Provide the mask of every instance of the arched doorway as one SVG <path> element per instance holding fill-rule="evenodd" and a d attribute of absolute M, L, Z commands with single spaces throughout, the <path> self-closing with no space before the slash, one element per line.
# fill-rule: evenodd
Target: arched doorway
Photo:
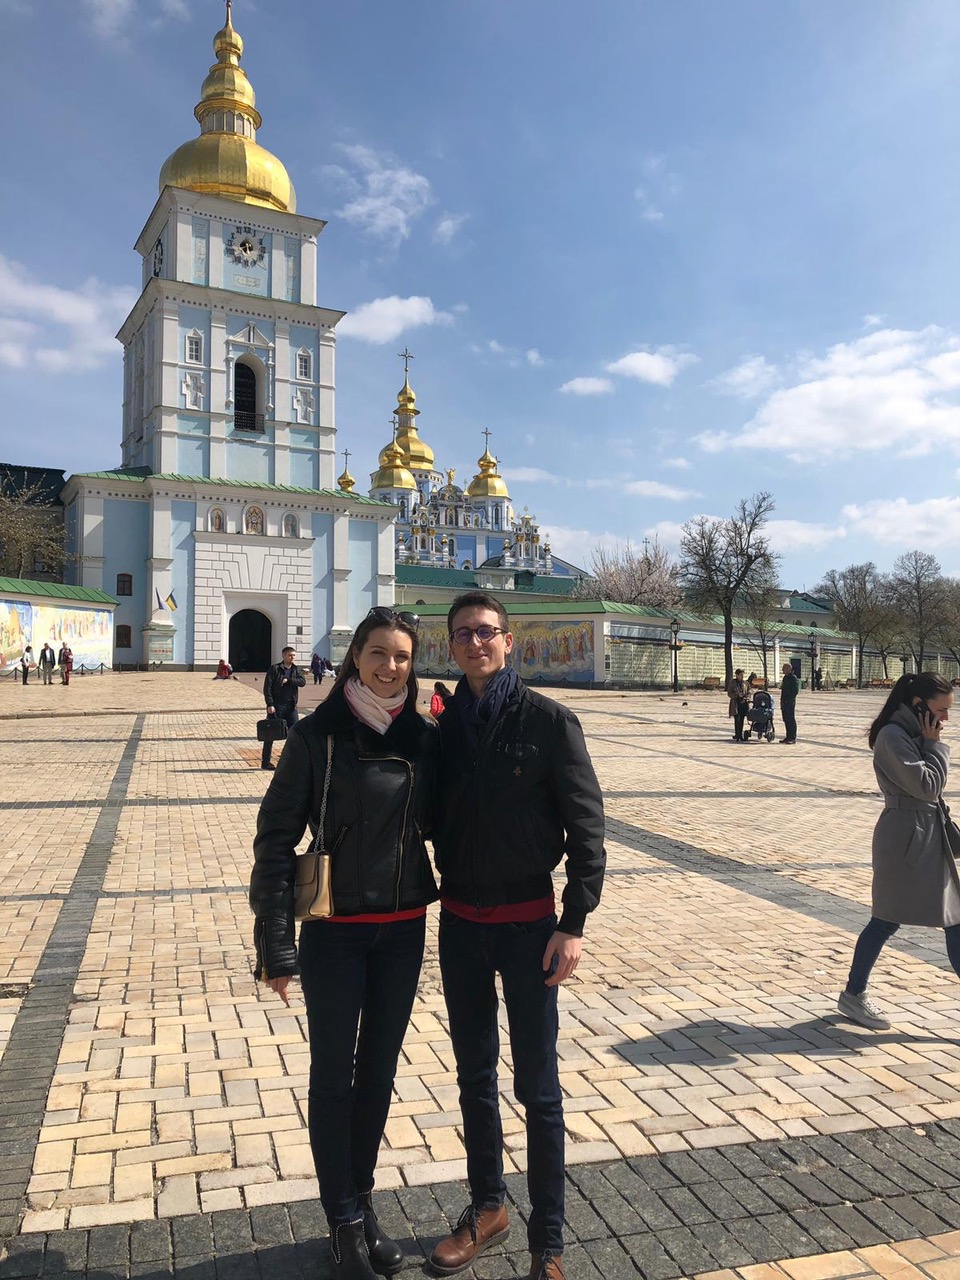
<path fill-rule="evenodd" d="M 266 671 L 272 662 L 272 627 L 269 618 L 258 610 L 244 609 L 235 614 L 229 621 L 229 664 L 237 671 Z"/>

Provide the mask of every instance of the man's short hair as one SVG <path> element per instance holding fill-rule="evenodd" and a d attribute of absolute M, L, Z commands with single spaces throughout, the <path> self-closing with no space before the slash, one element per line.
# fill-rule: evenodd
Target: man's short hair
<path fill-rule="evenodd" d="M 287 645 L 289 646 L 284 646 L 282 650 L 282 654 L 285 654 L 289 652 L 296 652 L 295 647 Z"/>
<path fill-rule="evenodd" d="M 507 611 L 503 604 L 496 598 L 487 592 L 477 590 L 463 593 L 455 598 L 448 612 L 447 618 L 448 634 L 452 634 L 453 620 L 459 611 L 470 608 L 480 608 L 494 611 L 498 616 L 499 623 L 504 631 L 509 631 L 509 619 Z"/>

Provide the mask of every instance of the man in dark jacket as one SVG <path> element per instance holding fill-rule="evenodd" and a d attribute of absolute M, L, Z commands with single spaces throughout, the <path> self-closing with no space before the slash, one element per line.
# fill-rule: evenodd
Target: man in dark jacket
<path fill-rule="evenodd" d="M 782 668 L 782 676 L 780 698 L 780 711 L 784 726 L 784 737 L 780 740 L 782 744 L 794 744 L 797 738 L 796 703 L 800 683 L 791 663 L 785 662 Z"/>
<path fill-rule="evenodd" d="M 506 662 L 514 641 L 502 603 L 481 591 L 457 597 L 448 613 L 451 653 L 464 674 L 439 721 L 441 744 L 439 808 L 433 842 L 441 876 L 440 963 L 458 1076 L 471 1201 L 452 1234 L 439 1242 L 429 1260 L 435 1272 L 448 1277 L 471 1266 L 479 1253 L 508 1234 L 497 1079 L 498 1040 L 495 977 L 499 971 L 508 1014 L 516 1096 L 526 1111 L 530 1213 L 528 1232 L 532 1278 L 563 1280 L 564 1130 L 557 1057 L 557 988 L 578 966 L 585 916 L 598 904 L 605 866 L 603 806 L 600 791 L 577 717 L 559 704 L 527 689 Z M 565 856 L 566 880 L 559 923 L 555 914 L 552 872 Z"/>
<path fill-rule="evenodd" d="M 286 646 L 282 651 L 282 661 L 270 667 L 265 676 L 263 690 L 267 715 L 285 721 L 289 730 L 298 720 L 297 704 L 299 688 L 304 687 L 306 682 L 304 674 L 294 663 L 296 653 L 292 646 Z M 273 742 L 263 742 L 261 768 L 271 770 L 275 767 L 271 761 Z"/>

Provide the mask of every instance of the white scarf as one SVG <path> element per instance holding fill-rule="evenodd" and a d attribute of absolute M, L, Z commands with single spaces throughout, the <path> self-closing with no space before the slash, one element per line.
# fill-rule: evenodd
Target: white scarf
<path fill-rule="evenodd" d="M 353 677 L 344 684 L 344 693 L 348 704 L 355 715 L 370 728 L 382 735 L 386 733 L 395 717 L 389 713 L 398 710 L 406 701 L 409 691 L 405 685 L 402 691 L 388 698 L 379 697 L 363 684 L 359 677 Z"/>

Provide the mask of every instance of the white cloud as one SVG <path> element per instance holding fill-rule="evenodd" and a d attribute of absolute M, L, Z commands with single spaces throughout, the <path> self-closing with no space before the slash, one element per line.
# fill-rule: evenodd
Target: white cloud
<path fill-rule="evenodd" d="M 863 316 L 862 323 L 864 330 L 867 330 L 880 327 L 883 324 L 884 318 L 881 314 L 869 313 Z"/>
<path fill-rule="evenodd" d="M 509 349 L 494 339 L 490 339 L 487 344 L 487 347 L 490 352 L 494 354 L 509 354 Z"/>
<path fill-rule="evenodd" d="M 600 545 L 611 552 L 623 546 L 624 538 L 620 535 L 608 532 L 597 532 L 563 526 L 550 525 L 548 533 L 541 529 L 541 536 L 544 542 L 549 542 L 553 555 L 570 562 L 584 569 L 588 569 L 594 549 Z"/>
<path fill-rule="evenodd" d="M 126 31 L 130 22 L 137 14 L 136 0 L 83 0 L 84 6 L 89 13 L 94 34 L 100 39 L 125 43 Z M 183 21 L 190 17 L 186 0 L 159 0 L 159 4 L 152 4 L 148 7 L 147 16 L 144 20 L 151 27 L 158 26 L 158 18 L 172 18 Z"/>
<path fill-rule="evenodd" d="M 790 458 L 807 462 L 847 456 L 862 451 L 895 451 L 901 456 L 923 456 L 944 447 L 960 451 L 960 337 L 936 326 L 914 331 L 883 329 L 829 349 L 823 357 L 800 359 L 793 384 L 774 391 L 745 426 L 734 432 L 705 432 L 695 438 L 705 451 L 716 452 L 730 447 L 782 452 L 788 446 Z"/>
<path fill-rule="evenodd" d="M 697 496 L 694 491 L 682 489 L 677 487 L 650 480 L 626 481 L 622 487 L 624 492 L 631 495 L 679 501 L 690 497 Z"/>
<path fill-rule="evenodd" d="M 681 456 L 662 459 L 660 464 L 661 466 L 678 470 L 689 470 L 691 465 L 687 459 Z"/>
<path fill-rule="evenodd" d="M 524 434 L 524 443 L 529 447 L 536 445 L 536 437 L 531 431 Z"/>
<path fill-rule="evenodd" d="M 0 364 L 10 368 L 37 368 L 53 374 L 91 370 L 122 353 L 114 335 L 136 299 L 136 291 L 128 287 L 109 286 L 92 277 L 75 291 L 39 282 L 20 264 L 0 256 Z"/>
<path fill-rule="evenodd" d="M 525 358 L 528 364 L 532 367 L 538 367 L 543 366 L 545 362 L 538 349 L 534 348 L 526 349 Z"/>
<path fill-rule="evenodd" d="M 359 226 L 363 232 L 394 247 L 410 236 L 414 222 L 434 203 L 432 188 L 427 178 L 404 165 L 388 153 L 378 153 L 372 148 L 358 144 L 338 144 L 350 167 L 326 166 L 323 173 L 345 188 L 350 199 L 337 213 L 340 217 Z"/>
<path fill-rule="evenodd" d="M 769 364 L 763 356 L 756 355 L 745 358 L 741 363 L 715 378 L 709 385 L 721 393 L 735 395 L 748 399 L 762 395 L 772 387 L 777 377 L 777 367 Z"/>
<path fill-rule="evenodd" d="M 643 350 L 629 353 L 615 361 L 606 363 L 604 367 L 606 372 L 621 376 L 629 377 L 651 384 L 668 387 L 672 384 L 681 370 L 686 366 L 697 362 L 698 358 L 693 354 L 676 351 L 674 347 L 664 346 L 651 351 Z"/>
<path fill-rule="evenodd" d="M 465 214 L 456 215 L 444 213 L 436 225 L 433 235 L 434 242 L 443 245 L 450 244 L 464 224 L 468 221 L 469 215 Z"/>
<path fill-rule="evenodd" d="M 540 482 L 554 484 L 569 483 L 563 478 L 539 467 L 517 467 L 503 470 L 501 474 L 507 481 L 521 483 L 531 483 Z"/>
<path fill-rule="evenodd" d="M 609 379 L 597 377 L 577 377 L 563 384 L 559 389 L 562 393 L 582 396 L 603 395 L 613 393 L 613 384 Z"/>
<path fill-rule="evenodd" d="M 644 160 L 642 166 L 642 182 L 634 190 L 634 197 L 639 207 L 641 217 L 649 223 L 656 224 L 663 222 L 665 215 L 663 206 L 671 201 L 680 193 L 681 184 L 677 175 L 669 169 L 663 155 L 649 155 Z"/>
<path fill-rule="evenodd" d="M 781 520 L 774 519 L 769 521 L 767 528 L 772 546 L 777 551 L 786 553 L 796 551 L 822 548 L 833 542 L 846 536 L 846 530 L 842 525 L 832 526 L 824 524 L 785 519 Z"/>
<path fill-rule="evenodd" d="M 407 330 L 432 325 L 448 325 L 453 323 L 453 317 L 451 313 L 436 309 L 430 298 L 418 296 L 404 298 L 394 295 L 362 304 L 346 315 L 336 328 L 339 336 L 353 337 L 372 344 L 383 344 L 393 341 Z"/>
<path fill-rule="evenodd" d="M 878 542 L 895 545 L 904 550 L 918 546 L 928 549 L 932 547 L 955 547 L 960 538 L 960 497 L 949 496 L 911 502 L 904 498 L 876 500 L 861 504 L 849 504 L 842 509 L 842 515 L 852 529 L 873 538 Z"/>

